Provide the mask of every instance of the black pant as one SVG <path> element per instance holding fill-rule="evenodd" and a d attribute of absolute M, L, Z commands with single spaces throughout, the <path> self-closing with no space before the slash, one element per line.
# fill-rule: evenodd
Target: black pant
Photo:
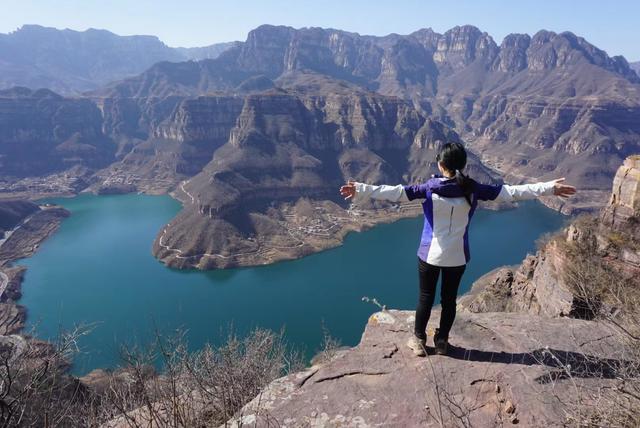
<path fill-rule="evenodd" d="M 440 271 L 442 271 L 441 304 L 442 308 L 439 331 L 439 337 L 447 339 L 455 318 L 456 312 L 456 300 L 458 288 L 463 274 L 467 265 L 451 267 L 440 267 L 429 264 L 418 258 L 419 262 L 419 299 L 415 319 L 415 335 L 421 339 L 426 339 L 426 328 L 434 301 L 436 287 Z"/>

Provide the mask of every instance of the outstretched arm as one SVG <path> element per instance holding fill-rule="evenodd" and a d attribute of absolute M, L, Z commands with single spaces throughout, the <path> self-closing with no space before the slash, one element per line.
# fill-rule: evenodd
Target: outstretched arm
<path fill-rule="evenodd" d="M 406 193 L 403 185 L 397 185 L 393 186 L 389 185 L 372 185 L 353 181 L 349 181 L 348 183 L 340 188 L 340 194 L 346 199 L 354 198 L 357 194 L 358 197 L 369 197 L 373 199 L 384 200 L 395 202 L 405 202 L 409 200 Z"/>
<path fill-rule="evenodd" d="M 555 195 L 563 198 L 567 198 L 577 192 L 575 187 L 563 184 L 565 178 L 560 178 L 552 181 L 518 185 L 501 185 L 497 186 L 478 184 L 477 191 L 478 199 L 483 200 L 514 201 L 530 199 L 534 199 L 541 196 Z"/>

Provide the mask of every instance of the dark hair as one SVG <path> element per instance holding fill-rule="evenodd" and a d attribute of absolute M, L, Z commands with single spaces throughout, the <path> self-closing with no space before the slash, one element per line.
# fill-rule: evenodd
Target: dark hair
<path fill-rule="evenodd" d="M 459 143 L 445 143 L 436 156 L 436 161 L 441 162 L 446 169 L 455 173 L 455 179 L 462 189 L 465 198 L 470 205 L 473 203 L 471 199 L 473 192 L 473 188 L 474 180 L 462 173 L 462 169 L 466 166 L 467 160 L 467 154 L 463 145 Z"/>

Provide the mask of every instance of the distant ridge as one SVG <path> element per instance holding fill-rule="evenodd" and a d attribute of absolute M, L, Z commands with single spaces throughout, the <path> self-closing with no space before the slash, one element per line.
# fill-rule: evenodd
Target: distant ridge
<path fill-rule="evenodd" d="M 216 58 L 221 52 L 233 46 L 234 42 L 216 44 L 204 47 L 190 48 L 176 48 L 168 47 L 155 36 L 138 35 L 130 36 L 120 36 L 106 30 L 90 29 L 81 32 L 67 29 L 63 30 L 35 25 L 25 25 L 15 31 L 7 34 L 0 34 L 0 89 L 16 86 L 24 86 L 36 89 L 46 87 L 64 95 L 78 94 L 84 91 L 95 89 L 109 82 L 138 74 L 160 61 L 180 61 Z"/>
<path fill-rule="evenodd" d="M 246 42 L 237 44 L 216 59 L 195 64 L 157 64 L 144 74 L 113 86 L 122 96 L 156 96 L 169 93 L 174 94 L 195 95 L 212 91 L 230 91 L 247 79 L 259 76 L 286 81 L 286 87 L 299 87 L 299 82 L 290 75 L 315 73 L 385 94 L 409 98 L 421 98 L 431 96 L 449 84 L 454 84 L 455 88 L 446 88 L 447 92 L 464 90 L 487 92 L 487 85 L 481 80 L 492 80 L 488 85 L 502 93 L 516 92 L 525 95 L 552 90 L 543 80 L 555 72 L 560 79 L 563 70 L 574 67 L 577 79 L 590 80 L 589 74 L 605 71 L 632 83 L 640 83 L 640 79 L 622 56 L 610 57 L 603 51 L 570 32 L 557 33 L 541 30 L 533 36 L 525 34 L 509 34 L 499 47 L 490 35 L 471 25 L 455 27 L 441 35 L 428 28 L 403 36 L 393 34 L 383 37 L 365 36 L 333 29 L 311 28 L 296 29 L 283 26 L 262 25 L 249 33 Z M 523 73 L 538 84 L 509 83 L 499 87 L 511 77 L 523 78 Z M 597 88 L 577 88 L 577 93 L 593 93 Z M 565 79 L 564 86 L 571 85 L 574 79 Z"/>

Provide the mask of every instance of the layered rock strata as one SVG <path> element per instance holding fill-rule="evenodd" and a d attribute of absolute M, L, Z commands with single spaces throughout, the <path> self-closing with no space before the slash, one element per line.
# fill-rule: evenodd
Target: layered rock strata
<path fill-rule="evenodd" d="M 212 268 L 262 264 L 278 260 L 295 258 L 338 245 L 348 231 L 361 230 L 378 223 L 420 213 L 419 204 L 397 205 L 368 203 L 349 208 L 339 199 L 337 190 L 347 179 L 383 183 L 419 182 L 437 172 L 434 160 L 436 148 L 446 141 L 458 141 L 457 135 L 444 125 L 428 118 L 402 100 L 371 94 L 356 96 L 303 97 L 287 94 L 272 93 L 247 96 L 235 126 L 231 129 L 229 141 L 217 150 L 202 172 L 180 185 L 176 195 L 185 203 L 182 212 L 161 231 L 154 244 L 154 254 L 169 265 L 177 267 Z M 485 182 L 493 180 L 492 174 L 472 155 L 468 168 L 473 177 Z"/>

